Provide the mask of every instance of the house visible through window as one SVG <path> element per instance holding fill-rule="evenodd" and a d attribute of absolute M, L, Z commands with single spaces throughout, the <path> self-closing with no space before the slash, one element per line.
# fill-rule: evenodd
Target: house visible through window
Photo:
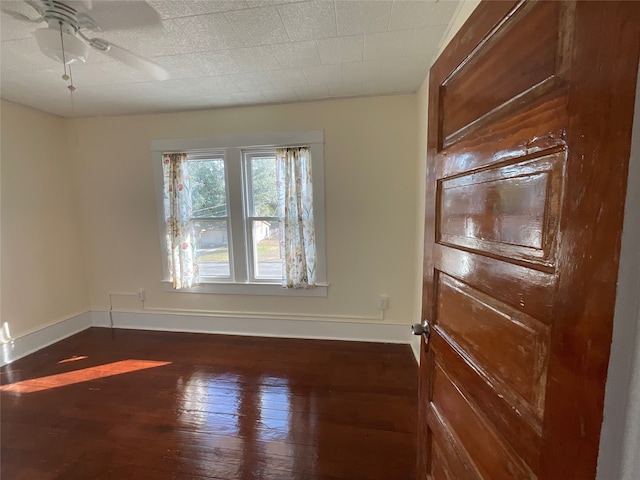
<path fill-rule="evenodd" d="M 235 136 L 207 139 L 193 139 L 194 148 L 188 148 L 189 139 L 170 141 L 154 141 L 154 170 L 171 151 L 165 147 L 174 145 L 171 150 L 186 153 L 187 194 L 188 218 L 181 221 L 188 224 L 189 241 L 178 243 L 184 248 L 191 248 L 197 274 L 196 285 L 181 291 L 200 293 L 227 293 L 326 296 L 326 282 L 324 253 L 323 144 L 317 141 L 317 132 L 311 132 L 315 134 L 307 149 L 309 172 L 313 171 L 313 203 L 315 231 L 313 236 L 318 248 L 317 259 L 314 258 L 313 274 L 318 276 L 314 281 L 320 288 L 302 292 L 282 288 L 283 281 L 285 250 L 283 213 L 285 209 L 278 202 L 285 198 L 278 186 L 283 182 L 284 157 L 278 160 L 275 150 L 288 146 L 281 143 L 249 145 L 246 139 Z M 169 219 L 163 214 L 163 244 L 172 245 L 169 239 L 172 229 L 167 227 Z M 161 204 L 168 211 L 166 194 L 168 181 L 166 167 L 162 187 L 166 197 Z M 165 255 L 170 267 L 165 266 L 165 282 L 169 283 L 172 257 Z M 201 148 L 202 143 L 211 143 L 213 148 Z M 225 142 L 230 145 L 221 148 Z"/>
<path fill-rule="evenodd" d="M 196 260 L 198 265 L 200 278 L 231 278 L 229 247 L 229 220 L 227 214 L 227 194 L 224 158 L 200 159 L 188 159 L 188 169 L 190 178 L 192 214 L 194 233 Z"/>
<path fill-rule="evenodd" d="M 241 255 L 247 254 L 248 278 L 252 281 L 264 281 L 279 282 L 282 277 L 282 255 L 280 241 L 280 221 L 278 216 L 277 169 L 275 150 L 256 152 L 243 152 L 242 180 L 245 201 L 242 209 L 245 213 L 246 223 L 247 248 L 240 252 Z M 225 172 L 225 158 L 192 158 L 188 158 L 188 169 L 190 178 L 192 213 L 194 231 L 196 259 L 199 269 L 200 279 L 205 282 L 232 278 L 229 234 L 231 230 L 227 206 L 227 184 Z"/>

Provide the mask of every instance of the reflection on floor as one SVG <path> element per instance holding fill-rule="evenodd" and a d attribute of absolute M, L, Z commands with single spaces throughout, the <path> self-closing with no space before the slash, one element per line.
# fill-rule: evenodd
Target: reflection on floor
<path fill-rule="evenodd" d="M 334 479 L 413 479 L 415 474 L 417 369 L 408 346 L 365 343 L 275 339 L 101 329 L 92 328 L 1 369 L 1 478 L 78 480 L 83 479 Z"/>

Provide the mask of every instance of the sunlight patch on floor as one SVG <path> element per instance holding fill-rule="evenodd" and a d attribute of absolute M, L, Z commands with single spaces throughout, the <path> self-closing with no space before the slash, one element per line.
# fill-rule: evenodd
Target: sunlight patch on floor
<path fill-rule="evenodd" d="M 69 385 L 141 370 L 163 366 L 172 363 L 170 362 L 139 360 L 124 360 L 111 363 L 44 377 L 26 380 L 0 386 L 0 391 L 18 393 L 31 393 Z"/>

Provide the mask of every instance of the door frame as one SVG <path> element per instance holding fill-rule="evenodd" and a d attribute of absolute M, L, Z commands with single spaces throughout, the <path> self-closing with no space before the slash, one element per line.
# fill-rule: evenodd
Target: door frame
<path fill-rule="evenodd" d="M 638 72 L 629 169 L 620 261 L 613 327 L 613 334 L 605 392 L 604 415 L 601 433 L 596 480 L 608 480 L 612 479 L 629 480 L 640 478 L 640 412 L 634 406 L 640 405 L 640 298 L 638 294 L 640 290 L 640 215 L 631 207 L 640 205 L 640 67 Z"/>

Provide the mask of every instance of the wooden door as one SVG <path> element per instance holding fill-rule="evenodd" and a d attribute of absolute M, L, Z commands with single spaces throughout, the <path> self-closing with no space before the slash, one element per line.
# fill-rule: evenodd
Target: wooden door
<path fill-rule="evenodd" d="M 605 383 L 610 346 L 640 39 L 640 4 L 633 2 L 497 2 L 482 2 L 431 69 L 430 76 L 423 315 L 431 325 L 431 339 L 422 338 L 420 380 L 419 478 L 439 480 L 492 480 L 515 479 L 580 480 L 595 478 Z"/>

